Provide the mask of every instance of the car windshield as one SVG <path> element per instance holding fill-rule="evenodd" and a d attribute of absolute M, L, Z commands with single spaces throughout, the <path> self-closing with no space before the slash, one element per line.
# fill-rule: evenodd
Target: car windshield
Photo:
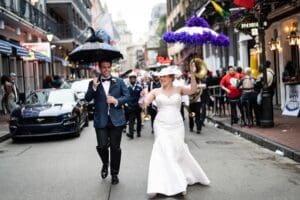
<path fill-rule="evenodd" d="M 36 91 L 32 93 L 28 96 L 26 100 L 26 104 L 56 104 L 73 103 L 76 101 L 75 96 L 72 91 L 68 90 L 43 90 L 39 91 Z"/>
<path fill-rule="evenodd" d="M 77 92 L 83 92 L 85 93 L 87 91 L 89 83 L 92 79 L 85 79 L 87 80 L 76 81 L 72 83 L 71 90 L 72 88 L 75 92 L 79 93 Z"/>

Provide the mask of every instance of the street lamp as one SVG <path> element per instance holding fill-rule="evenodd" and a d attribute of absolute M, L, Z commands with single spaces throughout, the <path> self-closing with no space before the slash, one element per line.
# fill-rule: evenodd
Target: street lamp
<path fill-rule="evenodd" d="M 259 7 L 260 9 L 258 13 L 258 21 L 259 25 L 258 30 L 259 36 L 259 40 L 261 47 L 262 51 L 260 55 L 260 60 L 263 67 L 263 79 L 262 100 L 260 122 L 261 127 L 266 128 L 274 127 L 273 104 L 272 100 L 273 96 L 269 90 L 268 88 L 267 75 L 266 61 L 265 42 L 265 23 L 266 15 L 263 11 L 265 1 L 263 1 L 263 0 L 259 2 Z"/>
<path fill-rule="evenodd" d="M 54 74 L 54 70 L 53 61 L 53 57 L 52 46 L 51 42 L 53 41 L 54 36 L 49 30 L 47 34 L 47 39 L 49 43 L 50 47 L 50 53 L 51 63 L 51 67 L 52 77 Z"/>

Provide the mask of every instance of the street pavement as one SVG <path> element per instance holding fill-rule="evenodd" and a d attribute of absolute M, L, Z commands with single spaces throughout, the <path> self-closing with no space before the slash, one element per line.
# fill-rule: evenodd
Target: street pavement
<path fill-rule="evenodd" d="M 148 199 L 146 194 L 148 166 L 153 142 L 153 136 L 150 132 L 149 121 L 146 121 L 141 138 L 128 139 L 124 134 L 122 141 L 122 149 L 123 153 L 120 174 L 120 183 L 114 186 L 110 185 L 110 177 L 104 180 L 100 179 L 100 161 L 95 149 L 96 143 L 94 130 L 91 121 L 89 127 L 84 129 L 80 137 L 45 140 L 33 140 L 15 144 L 10 139 L 0 143 L 0 199 L 7 200 L 115 200 L 139 200 Z M 181 196 L 170 197 L 160 196 L 154 199 L 223 200 L 250 200 L 254 199 L 275 200 L 298 200 L 300 195 L 300 168 L 299 163 L 282 156 L 222 129 L 214 128 L 215 124 L 207 122 L 201 134 L 191 133 L 186 130 L 186 140 L 191 152 L 207 174 L 211 181 L 210 187 L 199 185 L 189 186 L 185 197 Z"/>

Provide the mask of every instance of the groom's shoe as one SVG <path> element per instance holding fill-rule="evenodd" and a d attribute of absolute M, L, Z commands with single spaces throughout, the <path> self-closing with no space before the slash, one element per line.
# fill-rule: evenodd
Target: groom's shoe
<path fill-rule="evenodd" d="M 105 179 L 108 175 L 108 166 L 109 165 L 105 164 L 102 166 L 101 175 L 102 179 Z"/>
<path fill-rule="evenodd" d="M 112 175 L 111 180 L 111 184 L 114 185 L 115 185 L 119 183 L 119 179 L 117 175 Z"/>
<path fill-rule="evenodd" d="M 131 139 L 133 139 L 133 135 L 132 135 L 128 133 L 127 132 L 126 136 Z"/>

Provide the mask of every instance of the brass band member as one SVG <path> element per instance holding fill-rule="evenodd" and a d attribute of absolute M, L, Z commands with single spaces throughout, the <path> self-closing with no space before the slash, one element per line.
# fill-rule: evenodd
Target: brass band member
<path fill-rule="evenodd" d="M 194 124 L 195 122 L 197 128 L 196 133 L 199 134 L 201 133 L 202 126 L 201 117 L 202 108 L 203 108 L 201 100 L 201 96 L 204 88 L 206 88 L 206 84 L 204 84 L 200 83 L 199 79 L 197 79 L 197 89 L 195 93 L 194 94 L 189 96 L 189 124 L 190 132 L 193 132 Z"/>

